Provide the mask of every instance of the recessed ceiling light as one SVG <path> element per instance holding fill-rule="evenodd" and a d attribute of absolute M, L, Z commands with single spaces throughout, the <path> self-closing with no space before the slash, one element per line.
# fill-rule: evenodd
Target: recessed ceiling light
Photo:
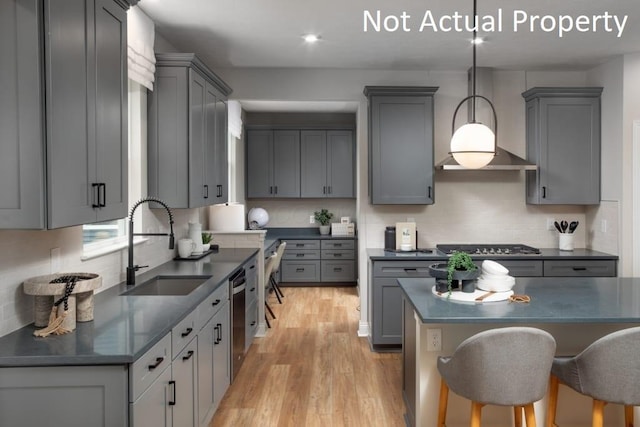
<path fill-rule="evenodd" d="M 307 34 L 303 36 L 303 39 L 308 43 L 314 43 L 318 42 L 321 38 L 319 35 L 311 34 Z"/>
<path fill-rule="evenodd" d="M 472 38 L 471 43 L 474 44 L 479 45 L 485 42 L 484 38 L 481 37 L 477 37 L 473 39 Z"/>

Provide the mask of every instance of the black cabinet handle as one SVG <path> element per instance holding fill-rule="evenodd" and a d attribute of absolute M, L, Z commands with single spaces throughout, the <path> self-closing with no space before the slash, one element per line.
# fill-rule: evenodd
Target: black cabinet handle
<path fill-rule="evenodd" d="M 296 247 L 304 247 L 304 243 L 298 243 L 297 242 Z"/>
<path fill-rule="evenodd" d="M 340 253 L 336 253 L 332 255 L 334 255 L 334 257 L 342 257 L 342 254 Z"/>
<path fill-rule="evenodd" d="M 194 351 L 190 351 L 192 350 L 188 351 L 186 356 L 183 356 L 182 360 L 185 361 L 189 360 L 193 355 L 194 353 Z"/>
<path fill-rule="evenodd" d="M 216 300 L 212 302 L 212 306 L 214 306 L 218 305 L 221 301 L 220 299 L 216 299 Z"/>
<path fill-rule="evenodd" d="M 194 329 L 190 327 L 186 329 L 185 332 L 181 333 L 181 335 L 183 338 L 189 335 L 193 330 Z"/>
<path fill-rule="evenodd" d="M 332 192 L 332 186 L 329 186 L 328 189 L 328 193 L 331 194 Z"/>
<path fill-rule="evenodd" d="M 255 326 L 256 325 L 256 321 L 252 321 L 250 324 L 250 326 Z"/>
<path fill-rule="evenodd" d="M 255 267 L 255 265 L 251 265 L 250 268 L 250 269 L 254 269 Z"/>
<path fill-rule="evenodd" d="M 148 365 L 148 370 L 153 370 L 156 368 L 163 362 L 164 358 L 165 357 L 157 357 L 155 363 L 150 365 Z"/>
<path fill-rule="evenodd" d="M 221 197 L 223 196 L 223 192 L 222 185 L 217 185 L 217 197 Z"/>
<path fill-rule="evenodd" d="M 209 196 L 209 186 L 205 184 L 203 187 L 204 187 L 204 197 L 206 200 Z"/>
<path fill-rule="evenodd" d="M 94 203 L 92 203 L 92 207 L 95 208 L 101 207 L 99 202 L 100 198 L 99 195 L 99 190 L 100 184 L 98 183 L 92 183 L 92 193 L 93 193 L 92 197 L 94 201 Z"/>
<path fill-rule="evenodd" d="M 274 193 L 277 194 L 278 192 L 278 188 L 277 184 L 274 188 Z"/>
<path fill-rule="evenodd" d="M 217 329 L 218 335 L 217 341 L 219 344 L 222 340 L 222 324 L 218 323 L 217 325 Z"/>
<path fill-rule="evenodd" d="M 332 270 L 335 272 L 341 272 L 342 270 L 342 268 L 340 267 L 336 267 Z"/>
<path fill-rule="evenodd" d="M 332 246 L 337 247 L 342 247 L 342 244 L 340 243 L 334 243 L 334 245 Z"/>
<path fill-rule="evenodd" d="M 219 344 L 220 341 L 218 337 L 219 337 L 218 329 L 219 325 L 219 324 L 214 327 L 214 340 L 213 344 L 215 345 Z"/>
<path fill-rule="evenodd" d="M 304 257 L 304 254 L 303 253 L 300 253 L 296 254 L 296 257 Z"/>
<path fill-rule="evenodd" d="M 106 207 L 106 185 L 105 183 L 101 183 L 98 189 L 99 201 L 100 207 Z M 102 189 L 102 191 L 99 190 Z M 101 198 L 100 196 L 101 193 Z"/>
<path fill-rule="evenodd" d="M 269 188 L 269 194 L 273 194 L 273 188 L 271 185 Z"/>
<path fill-rule="evenodd" d="M 576 266 L 572 267 L 573 271 L 585 271 L 588 269 L 585 267 L 574 267 Z"/>
<path fill-rule="evenodd" d="M 306 270 L 303 268 L 298 268 L 297 267 L 296 272 L 303 272 Z"/>
<path fill-rule="evenodd" d="M 168 405 L 172 406 L 176 405 L 176 381 L 174 380 L 170 380 L 169 383 L 173 390 L 172 393 L 172 401 L 171 399 L 168 403 Z"/>
<path fill-rule="evenodd" d="M 404 268 L 404 271 L 407 272 L 416 272 L 417 270 L 417 268 Z"/>
<path fill-rule="evenodd" d="M 432 187 L 430 186 L 428 186 L 428 198 L 432 198 Z"/>
<path fill-rule="evenodd" d="M 323 194 L 326 194 L 327 192 L 327 187 L 325 186 L 323 186 Z"/>
<path fill-rule="evenodd" d="M 255 287 L 254 287 L 250 289 L 249 292 L 254 292 L 255 291 Z"/>
<path fill-rule="evenodd" d="M 546 198 L 546 186 L 543 186 L 542 189 L 542 198 Z"/>

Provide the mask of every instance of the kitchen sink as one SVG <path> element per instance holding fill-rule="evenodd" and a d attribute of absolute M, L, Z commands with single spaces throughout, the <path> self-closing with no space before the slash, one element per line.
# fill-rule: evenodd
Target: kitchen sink
<path fill-rule="evenodd" d="M 159 275 L 141 284 L 137 285 L 119 295 L 126 296 L 135 295 L 142 296 L 183 296 L 188 295 L 212 277 L 208 275 L 198 276 L 173 276 Z"/>

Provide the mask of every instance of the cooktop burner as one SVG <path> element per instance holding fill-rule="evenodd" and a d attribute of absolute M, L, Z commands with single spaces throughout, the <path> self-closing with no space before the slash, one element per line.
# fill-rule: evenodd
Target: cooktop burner
<path fill-rule="evenodd" d="M 455 252 L 465 252 L 471 255 L 484 255 L 499 256 L 522 255 L 540 255 L 540 249 L 521 244 L 457 244 L 440 244 L 436 245 L 437 249 L 447 255 L 451 255 Z"/>

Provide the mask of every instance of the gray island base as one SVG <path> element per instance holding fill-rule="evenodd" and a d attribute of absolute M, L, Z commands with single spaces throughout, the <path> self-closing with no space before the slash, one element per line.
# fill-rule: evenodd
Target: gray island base
<path fill-rule="evenodd" d="M 518 277 L 514 289 L 515 293 L 529 295 L 532 301 L 528 304 L 507 302 L 477 303 L 454 302 L 434 296 L 431 291 L 435 279 L 427 278 L 398 280 L 403 296 L 403 395 L 407 409 L 405 417 L 407 425 L 426 427 L 436 426 L 440 377 L 436 367 L 438 356 L 451 354 L 463 340 L 483 330 L 511 326 L 532 326 L 548 331 L 557 341 L 557 355 L 570 355 L 577 354 L 595 340 L 611 332 L 640 324 L 640 278 L 528 278 Z M 564 427 L 575 427 L 591 425 L 591 399 L 580 395 L 565 387 L 560 387 L 557 422 Z M 447 427 L 469 426 L 471 402 L 450 392 L 447 419 Z M 486 427 L 513 426 L 513 411 L 508 407 L 486 406 L 482 413 L 482 425 Z M 621 406 L 610 404 L 605 407 L 605 426 L 623 425 L 623 411 Z M 440 329 L 442 350 L 429 352 L 427 336 L 431 329 Z M 544 425 L 547 403 L 547 397 L 535 403 L 536 425 Z M 636 408 L 635 417 L 640 416 L 640 411 Z"/>

